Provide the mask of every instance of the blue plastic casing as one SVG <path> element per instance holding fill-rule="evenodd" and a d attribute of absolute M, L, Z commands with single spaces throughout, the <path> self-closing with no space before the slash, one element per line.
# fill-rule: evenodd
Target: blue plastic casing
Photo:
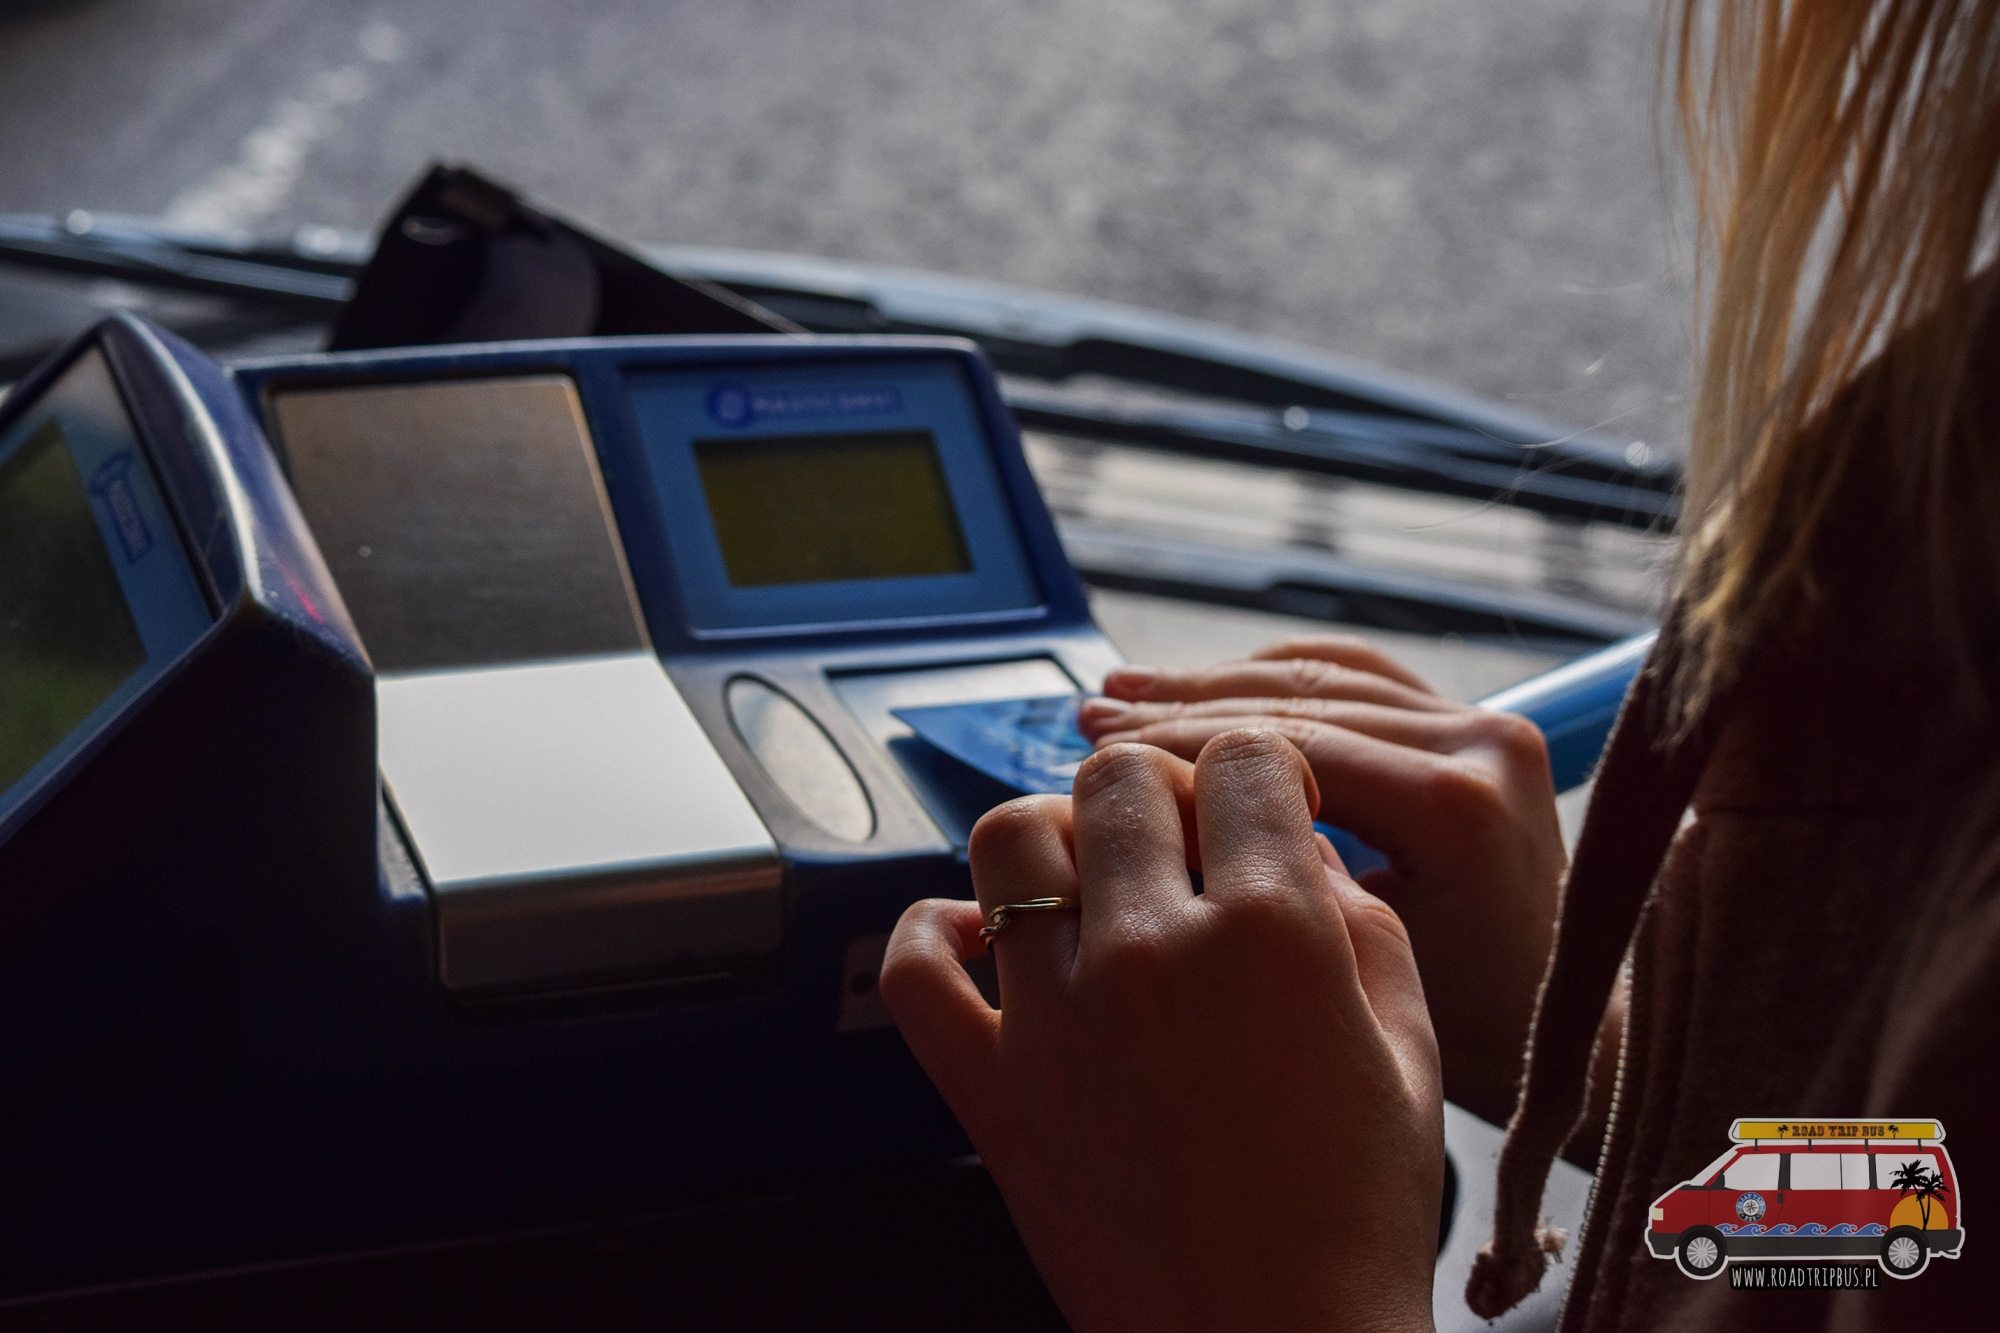
<path fill-rule="evenodd" d="M 901 357 L 877 349 L 867 361 L 851 363 L 820 350 L 810 361 L 771 365 L 694 363 L 673 369 L 624 368 L 628 407 L 661 517 L 679 596 L 678 615 L 657 630 L 670 655 L 682 644 L 732 642 L 744 637 L 823 639 L 841 631 L 877 625 L 920 638 L 932 627 L 1032 625 L 1041 619 L 1042 596 L 1018 518 L 1001 478 L 1000 453 L 991 442 L 1007 425 L 973 386 L 989 379 L 959 348 L 939 345 Z M 935 441 L 943 482 L 955 499 L 966 569 L 915 576 L 734 586 L 729 578 L 696 457 L 697 449 L 722 450 L 797 439 L 852 438 L 871 430 L 908 431 L 912 426 Z"/>
<path fill-rule="evenodd" d="M 1118 656 L 1095 625 L 982 353 L 964 340 L 915 337 L 585 339 L 337 354 L 248 363 L 232 371 L 247 400 L 267 416 L 277 395 L 319 388 L 563 375 L 575 384 L 652 643 L 682 694 L 797 870 L 788 933 L 817 928 L 821 879 L 852 874 L 874 886 L 864 896 L 893 904 L 955 882 L 970 823 L 1005 794 L 910 744 L 888 714 L 900 703 L 1095 688 Z M 738 588 L 730 584 L 694 455 L 701 442 L 913 431 L 933 438 L 971 568 L 944 576 Z M 774 772 L 753 753 L 729 707 L 730 692 L 747 684 L 797 705 L 829 739 L 867 798 L 876 828 L 864 844 L 833 833 L 802 812 L 797 784 L 821 779 Z M 856 890 L 829 893 L 852 903 Z"/>
<path fill-rule="evenodd" d="M 174 338 L 132 319 L 114 319 L 94 328 L 13 388 L 0 412 L 0 437 L 63 401 L 65 377 L 100 361 L 131 420 L 130 460 L 99 478 L 107 511 L 129 509 L 114 536 L 120 557 L 163 566 L 123 585 L 147 646 L 147 664 L 30 773 L 0 819 L 0 1051 L 9 1092 L 0 1102 L 0 1291 L 140 1266 L 189 1245 L 191 1234 L 232 1235 L 247 1217 L 236 1182 L 291 1165 L 296 1153 L 272 1151 L 271 1136 L 288 1123 L 282 1092 L 250 1072 L 299 1034 L 324 1040 L 378 1024 L 382 1013 L 367 991 L 330 977 L 361 957 L 393 970 L 397 935 L 378 883 L 373 701 L 368 666 L 267 448 L 214 364 Z"/>

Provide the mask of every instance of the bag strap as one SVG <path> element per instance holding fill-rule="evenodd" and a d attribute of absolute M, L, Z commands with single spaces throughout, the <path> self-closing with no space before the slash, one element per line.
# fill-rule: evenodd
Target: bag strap
<path fill-rule="evenodd" d="M 1560 1251 L 1561 1237 L 1540 1226 L 1542 1195 L 1552 1163 L 1585 1114 L 1597 1034 L 1641 913 L 1706 764 L 1723 709 L 1719 700 L 1686 734 L 1674 734 L 1668 704 L 1679 639 L 1670 620 L 1662 631 L 1624 703 L 1605 750 L 1585 824 L 1563 888 L 1555 938 L 1530 1031 L 1521 1089 L 1498 1161 L 1494 1233 L 1477 1257 L 1467 1288 L 1467 1304 L 1479 1316 L 1496 1319 L 1538 1287 L 1549 1257 Z"/>

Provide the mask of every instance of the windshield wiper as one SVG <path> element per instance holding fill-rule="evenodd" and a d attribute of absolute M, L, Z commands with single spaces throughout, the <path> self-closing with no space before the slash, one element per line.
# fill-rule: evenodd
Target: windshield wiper
<path fill-rule="evenodd" d="M 1470 497 L 1492 497 L 1536 512 L 1647 529 L 1669 527 L 1678 513 L 1679 468 L 1645 446 L 1562 428 L 1540 418 L 1396 373 L 1206 323 L 1106 303 L 882 266 L 692 247 L 653 247 L 646 252 L 672 270 L 717 282 L 818 332 L 922 332 L 965 336 L 980 342 L 1004 374 L 1038 383 L 1013 386 L 1009 395 L 1025 424 L 1054 431 L 1073 430 L 1145 447 L 1239 463 L 1290 468 Z M 0 216 L 0 261 L 272 306 L 308 319 L 328 318 L 343 305 L 369 252 L 363 243 L 317 228 L 301 240 L 262 240 L 177 231 L 145 220 L 74 213 L 65 219 Z M 1109 406 L 1070 394 L 1065 387 L 1092 376 L 1208 401 L 1192 405 Z"/>
<path fill-rule="evenodd" d="M 82 276 L 114 279 L 141 286 L 269 304 L 313 319 L 338 311 L 352 293 L 355 265 L 349 258 L 313 256 L 296 243 L 233 242 L 227 238 L 180 232 L 143 221 L 77 212 L 60 219 L 0 214 L 0 263 Z"/>

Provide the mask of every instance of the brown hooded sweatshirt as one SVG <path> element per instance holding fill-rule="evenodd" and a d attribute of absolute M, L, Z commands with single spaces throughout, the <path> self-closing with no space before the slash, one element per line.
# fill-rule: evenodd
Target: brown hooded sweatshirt
<path fill-rule="evenodd" d="M 1834 526 L 1816 603 L 1758 639 L 1735 682 L 1691 736 L 1673 745 L 1662 717 L 1663 673 L 1677 642 L 1670 622 L 1612 737 L 1567 883 L 1556 944 L 1530 1044 L 1521 1097 L 1501 1159 L 1495 1232 L 1467 1291 L 1474 1311 L 1497 1315 L 1542 1282 L 1568 1281 L 1564 1330 L 1769 1327 L 1854 1329 L 1991 1327 L 2000 1308 L 2000 890 L 1989 859 L 1968 873 L 1940 870 L 1937 850 L 1967 823 L 2000 815 L 2000 733 L 1955 694 L 1929 614 L 1881 529 L 1889 492 L 1856 487 Z M 1931 1119 L 1943 1122 L 1966 1236 L 1958 1259 L 1937 1257 L 1913 1280 L 1880 1279 L 1878 1290 L 1739 1290 L 1725 1276 L 1696 1282 L 1644 1243 L 1653 1201 L 1716 1159 L 1736 1118 Z M 1542 1272 L 1556 1239 L 1539 1230 L 1539 1193 L 1549 1165 L 1581 1117 L 1599 1015 L 1627 963 L 1632 981 L 1622 1060 L 1586 1226 Z M 1973 428 L 2000 432 L 1999 401 Z M 1998 634 L 1981 669 L 2000 673 Z M 1999 384 L 1975 387 L 1972 399 L 2000 399 Z"/>

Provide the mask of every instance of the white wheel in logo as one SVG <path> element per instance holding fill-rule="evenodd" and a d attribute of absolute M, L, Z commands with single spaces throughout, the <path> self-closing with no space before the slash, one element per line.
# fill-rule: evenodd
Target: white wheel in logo
<path fill-rule="evenodd" d="M 1914 1277 L 1926 1267 L 1928 1256 L 1923 1238 L 1913 1228 L 1899 1227 L 1892 1231 L 1886 1239 L 1881 1254 L 1882 1266 L 1892 1277 L 1903 1278 Z"/>
<path fill-rule="evenodd" d="M 1685 1275 L 1701 1281 L 1716 1276 L 1723 1268 L 1726 1258 L 1720 1237 L 1707 1228 L 1699 1228 L 1683 1235 L 1677 1247 L 1676 1255 L 1677 1265 Z"/>

